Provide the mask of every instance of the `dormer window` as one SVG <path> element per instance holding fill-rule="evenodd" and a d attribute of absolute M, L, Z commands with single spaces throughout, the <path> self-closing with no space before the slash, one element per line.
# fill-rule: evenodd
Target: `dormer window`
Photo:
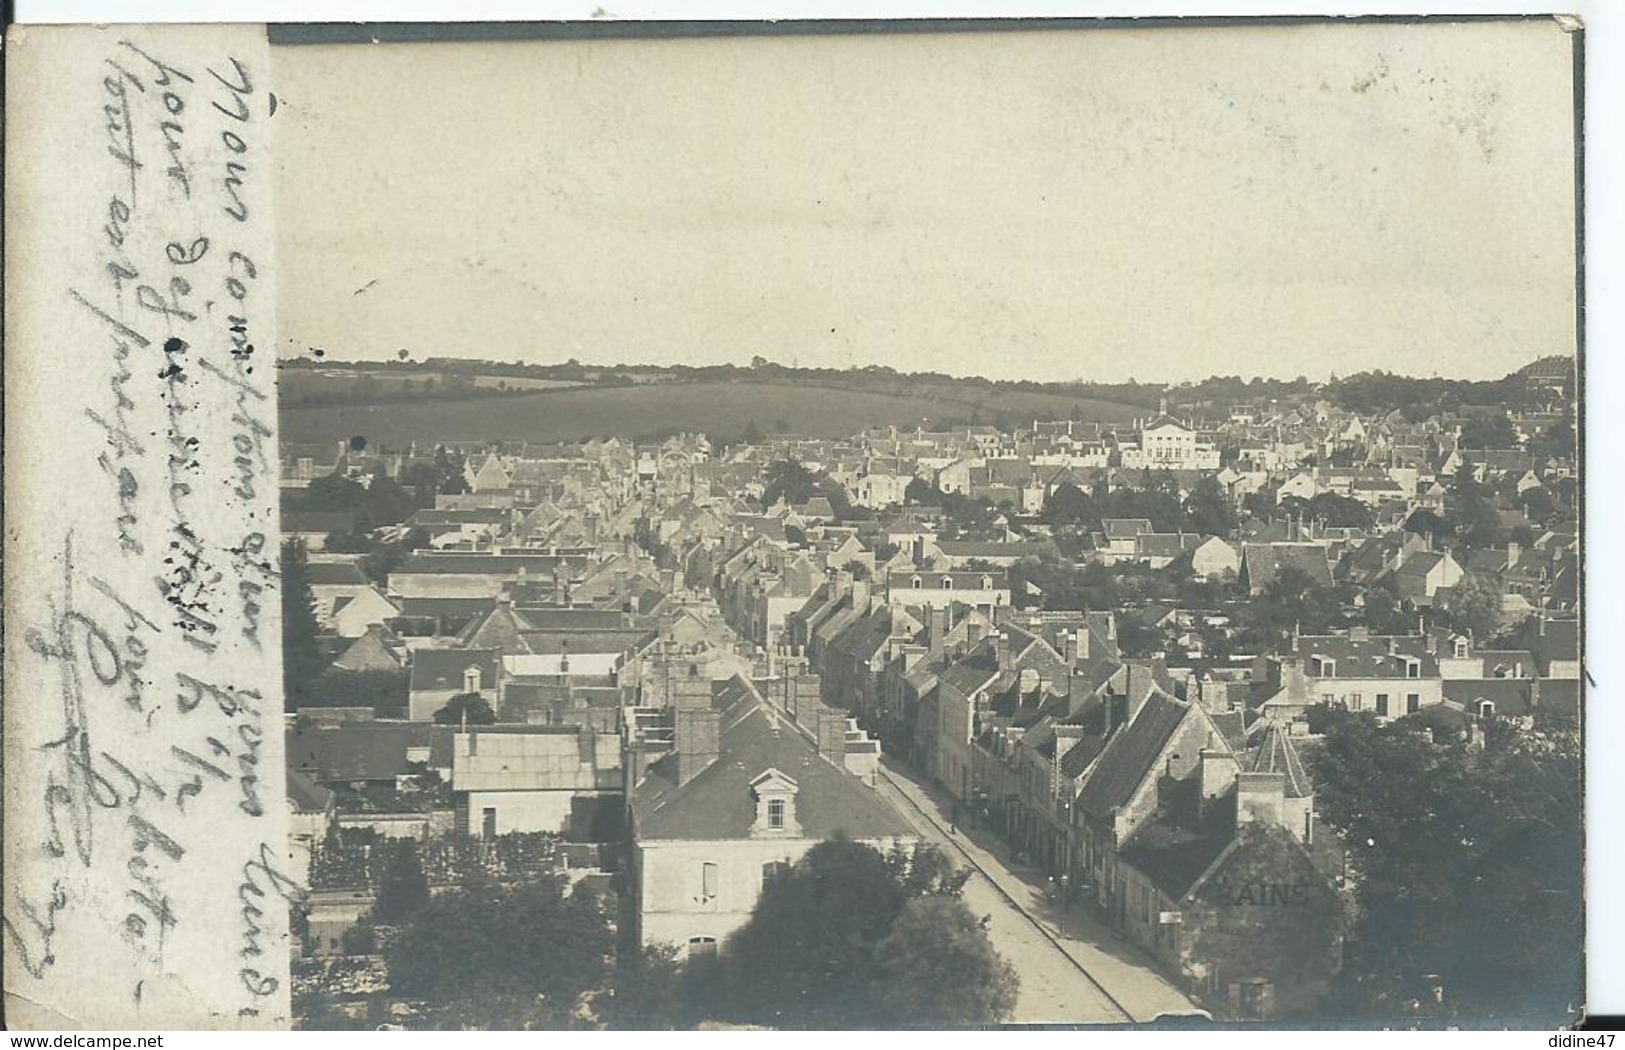
<path fill-rule="evenodd" d="M 941 579 L 941 585 L 942 589 L 947 590 L 953 589 L 953 581 L 951 576 L 945 575 Z"/>
<path fill-rule="evenodd" d="M 912 589 L 921 589 L 923 584 L 922 578 L 917 575 L 912 578 Z"/>
<path fill-rule="evenodd" d="M 1466 638 L 1456 638 L 1454 645 L 1455 658 L 1460 659 L 1466 659 L 1469 654 L 1469 644 Z"/>
<path fill-rule="evenodd" d="M 796 837 L 802 833 L 797 819 L 795 803 L 798 786 L 795 780 L 776 769 L 770 768 L 753 780 L 751 785 L 756 805 L 756 819 L 750 831 L 751 837 Z"/>
<path fill-rule="evenodd" d="M 993 589 L 993 581 L 991 576 L 984 575 L 981 579 L 981 586 L 983 590 L 989 590 Z"/>

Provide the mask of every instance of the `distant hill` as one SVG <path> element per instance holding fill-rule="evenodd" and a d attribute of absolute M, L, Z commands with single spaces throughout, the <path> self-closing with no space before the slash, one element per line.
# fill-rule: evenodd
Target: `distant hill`
<path fill-rule="evenodd" d="M 395 447 L 409 443 L 507 441 L 554 442 L 609 436 L 649 439 L 684 431 L 703 432 L 717 439 L 735 439 L 750 431 L 840 438 L 874 426 L 960 425 L 974 423 L 1021 425 L 1043 417 L 1125 422 L 1145 413 L 1143 406 L 1056 393 L 928 385 L 917 393 L 870 392 L 807 382 L 739 381 L 656 382 L 637 386 L 588 386 L 497 396 L 284 407 L 279 414 L 285 439 L 320 443 L 364 435 L 371 444 Z"/>

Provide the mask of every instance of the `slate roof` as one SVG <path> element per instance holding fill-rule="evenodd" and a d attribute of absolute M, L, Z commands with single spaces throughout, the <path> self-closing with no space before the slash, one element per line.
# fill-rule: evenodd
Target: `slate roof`
<path fill-rule="evenodd" d="M 306 813 L 314 813 L 325 812 L 333 803 L 335 795 L 331 790 L 318 784 L 308 773 L 290 767 L 287 771 L 287 798 L 293 805 L 295 812 Z"/>
<path fill-rule="evenodd" d="M 1312 796 L 1312 784 L 1290 735 L 1289 727 L 1273 720 L 1264 726 L 1258 748 L 1249 757 L 1246 768 L 1251 773 L 1284 773 L 1286 777 L 1286 798 L 1303 798 Z"/>
<path fill-rule="evenodd" d="M 396 602 L 401 607 L 401 615 L 406 617 L 423 616 L 437 616 L 455 618 L 478 615 L 496 605 L 496 598 L 491 596 L 472 597 L 403 597 Z"/>
<path fill-rule="evenodd" d="M 306 565 L 307 582 L 312 586 L 366 586 L 370 582 L 355 562 L 312 562 Z"/>
<path fill-rule="evenodd" d="M 495 690 L 501 671 L 501 651 L 494 649 L 460 649 L 418 649 L 413 652 L 411 660 L 411 691 L 451 689 L 461 693 L 464 670 L 472 665 L 481 669 L 481 689 Z"/>
<path fill-rule="evenodd" d="M 827 839 L 838 832 L 858 841 L 916 838 L 914 830 L 880 795 L 857 777 L 821 758 L 814 744 L 780 714 L 772 710 L 749 683 L 737 678 L 717 685 L 712 707 L 720 711 L 719 757 L 680 788 L 676 783 L 677 755 L 671 752 L 652 764 L 644 781 L 635 788 L 631 799 L 636 840 L 746 840 L 757 817 L 751 783 L 768 769 L 777 769 L 797 783 L 795 808 L 803 839 Z"/>
<path fill-rule="evenodd" d="M 1376 636 L 1357 638 L 1340 635 L 1304 635 L 1299 637 L 1295 653 L 1304 659 L 1304 671 L 1312 679 L 1323 677 L 1336 680 L 1398 678 L 1407 678 L 1407 657 L 1420 662 L 1418 678 L 1435 678 L 1439 676 L 1438 657 L 1427 650 L 1428 640 L 1424 635 Z M 1317 675 L 1312 657 L 1335 661 L 1331 675 Z"/>
<path fill-rule="evenodd" d="M 1487 700 L 1493 703 L 1495 715 L 1501 717 L 1515 717 L 1531 714 L 1530 679 L 1489 678 L 1446 681 L 1443 685 L 1443 696 L 1446 701 L 1462 705 L 1468 713 L 1477 714 L 1479 701 Z"/>
<path fill-rule="evenodd" d="M 1267 587 L 1281 572 L 1289 568 L 1299 569 L 1311 577 L 1319 585 L 1330 586 L 1333 582 L 1324 549 L 1316 544 L 1248 544 L 1243 545 L 1242 554 L 1243 570 L 1247 576 L 1250 588 L 1257 589 Z"/>
<path fill-rule="evenodd" d="M 1233 831 L 1191 831 L 1160 820 L 1148 823 L 1127 842 L 1121 852 L 1124 861 L 1150 878 L 1162 893 L 1176 900 L 1185 896 L 1196 882 L 1236 839 Z"/>
<path fill-rule="evenodd" d="M 429 746 L 434 726 L 429 723 L 395 722 L 340 722 L 289 726 L 286 739 L 286 760 L 289 769 L 302 771 L 318 782 L 340 782 L 394 779 L 410 772 L 406 757 L 408 748 Z"/>
<path fill-rule="evenodd" d="M 1101 523 L 1103 532 L 1110 539 L 1130 539 L 1142 533 L 1149 533 L 1153 531 L 1151 522 L 1147 519 L 1102 519 Z"/>
<path fill-rule="evenodd" d="M 1159 692 L 1154 692 L 1131 723 L 1117 732 L 1102 753 L 1099 763 L 1080 793 L 1078 803 L 1090 816 L 1109 820 L 1113 810 L 1125 804 L 1153 771 L 1159 755 L 1190 711 L 1189 705 Z"/>

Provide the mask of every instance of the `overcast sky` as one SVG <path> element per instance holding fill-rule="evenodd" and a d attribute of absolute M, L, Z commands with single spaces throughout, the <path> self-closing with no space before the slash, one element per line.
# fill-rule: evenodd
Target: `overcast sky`
<path fill-rule="evenodd" d="M 1369 368 L 1483 378 L 1574 347 L 1574 157 L 1570 38 L 1550 22 L 1426 26 L 1368 25 L 725 39 L 288 46 L 275 49 L 279 317 L 284 355 L 321 347 L 340 359 L 443 355 L 531 361 L 745 363 L 756 353 L 784 363 L 841 367 L 874 363 L 999 378 L 1174 380 L 1220 374 L 1326 377 Z"/>

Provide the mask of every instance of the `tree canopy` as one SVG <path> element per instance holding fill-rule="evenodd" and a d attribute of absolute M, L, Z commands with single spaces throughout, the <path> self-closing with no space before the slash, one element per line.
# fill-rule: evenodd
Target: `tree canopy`
<path fill-rule="evenodd" d="M 603 987 L 609 975 L 615 941 L 605 903 L 584 882 L 568 893 L 565 877 L 551 872 L 537 881 L 512 888 L 486 882 L 449 890 L 436 896 L 404 924 L 386 954 L 393 994 L 427 1002 L 434 1017 L 444 1026 L 470 1024 L 495 1029 L 559 1028 L 570 1024 L 583 994 Z"/>
<path fill-rule="evenodd" d="M 1573 726 L 1543 719 L 1525 731 L 1488 719 L 1481 748 L 1455 740 L 1430 741 L 1409 718 L 1381 726 L 1371 715 L 1321 708 L 1313 719 L 1325 742 L 1310 754 L 1318 808 L 1349 845 L 1359 904 L 1355 930 L 1332 1008 L 1361 1016 L 1394 1015 L 1408 1003 L 1423 1011 L 1554 1027 L 1572 1016 L 1581 995 L 1582 871 L 1579 737 Z M 1442 1002 L 1433 999 L 1433 987 L 1442 988 Z"/>
<path fill-rule="evenodd" d="M 714 1014 L 722 1019 L 796 1029 L 833 1029 L 921 1024 L 986 1024 L 1007 1018 L 1015 1002 L 1016 974 L 992 949 L 984 931 L 958 897 L 967 875 L 933 847 L 884 855 L 869 846 L 838 839 L 818 845 L 766 886 L 750 922 L 734 935 L 718 965 Z"/>
<path fill-rule="evenodd" d="M 317 682 L 327 667 L 317 642 L 319 627 L 315 612 L 315 599 L 309 583 L 308 558 L 304 544 L 299 540 L 287 540 L 282 544 L 280 562 L 283 635 L 282 644 L 286 706 L 291 709 L 304 705 L 313 699 Z"/>
<path fill-rule="evenodd" d="M 497 720 L 496 714 L 488 701 L 479 692 L 466 692 L 457 694 L 448 699 L 447 703 L 434 713 L 433 719 L 435 723 L 443 725 L 459 725 L 465 723 L 469 725 L 493 725 Z"/>
<path fill-rule="evenodd" d="M 392 844 L 393 848 L 379 881 L 377 896 L 373 909 L 373 917 L 380 922 L 394 923 L 407 919 L 421 911 L 430 902 L 430 890 L 422 865 L 416 840 L 406 839 Z"/>

